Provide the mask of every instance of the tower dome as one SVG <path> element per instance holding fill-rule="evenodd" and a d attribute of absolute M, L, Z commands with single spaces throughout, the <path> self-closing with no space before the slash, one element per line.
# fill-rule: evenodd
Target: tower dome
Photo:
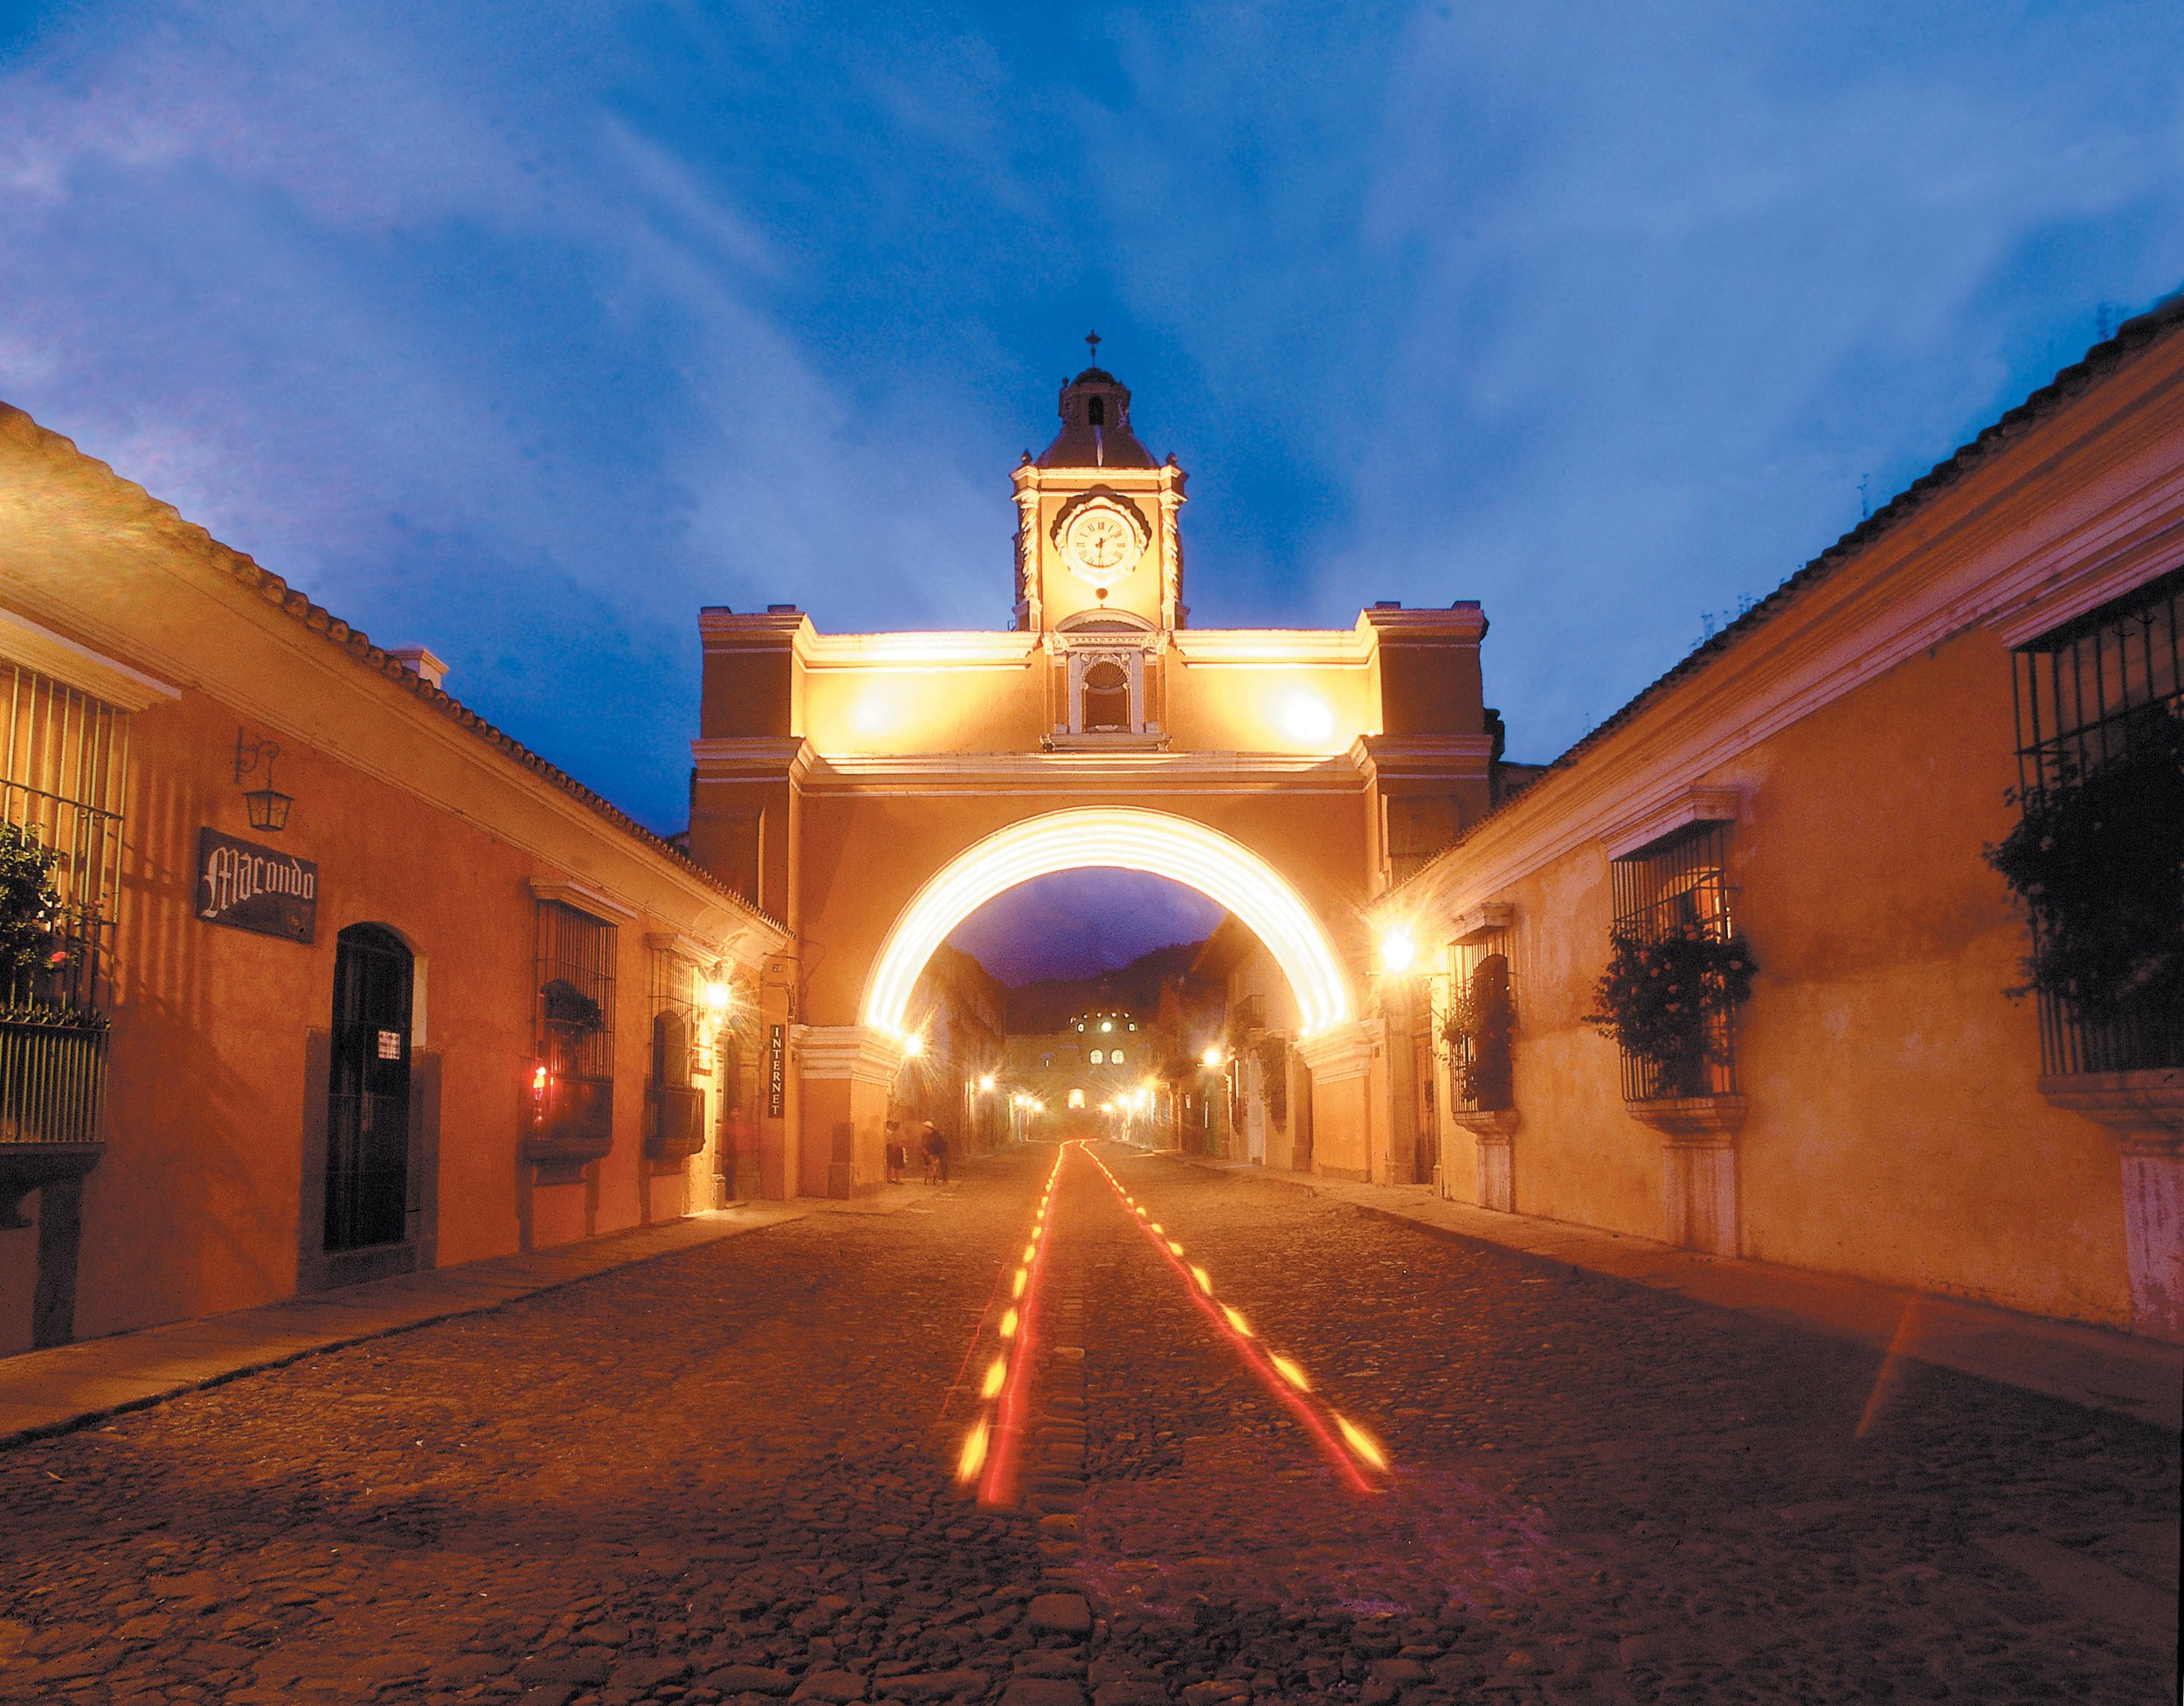
<path fill-rule="evenodd" d="M 1062 384 L 1057 407 L 1062 427 L 1035 462 L 1041 468 L 1110 468 L 1150 469 L 1159 466 L 1136 438 L 1130 425 L 1130 391 L 1109 372 L 1092 364 Z M 1096 334 L 1086 340 L 1096 353 Z"/>

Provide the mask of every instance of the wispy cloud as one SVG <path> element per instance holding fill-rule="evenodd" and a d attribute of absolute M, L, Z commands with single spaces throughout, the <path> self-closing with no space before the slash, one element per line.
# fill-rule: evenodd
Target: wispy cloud
<path fill-rule="evenodd" d="M 1203 620 L 1334 622 L 1372 597 L 1487 602 L 1489 680 L 1526 756 L 1552 752 L 1674 659 L 1710 610 L 1766 589 L 1856 519 L 1859 478 L 1881 498 L 2090 341 L 2100 302 L 2140 305 L 2184 279 L 2184 19 L 2134 3 L 1954 15 L 1885 6 L 1601 8 L 1590 14 L 1427 4 L 1386 17 L 1212 3 L 994 21 L 982 11 L 260 3 L 59 10 L 0 62 L 0 391 L 380 636 L 432 643 L 481 708 L 664 827 L 678 821 L 695 694 L 694 607 L 795 598 L 828 627 L 999 625 L 1009 597 L 1007 467 L 1047 433 L 1054 380 L 1095 322 L 1154 441 L 1192 470 L 1192 599 Z"/>

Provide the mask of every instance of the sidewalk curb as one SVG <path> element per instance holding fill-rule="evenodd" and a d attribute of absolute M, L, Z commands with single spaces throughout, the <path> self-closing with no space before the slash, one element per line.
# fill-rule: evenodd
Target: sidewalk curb
<path fill-rule="evenodd" d="M 755 1217 L 731 1221 L 689 1217 L 647 1227 L 632 1227 L 541 1251 L 522 1253 L 302 1295 L 220 1315 L 196 1317 L 0 1358 L 0 1450 L 52 1437 L 320 1354 L 494 1309 L 619 1270 L 828 1212 L 888 1213 L 909 1203 L 860 1198 L 848 1202 L 803 1199 L 739 1211 Z M 338 1318 L 315 1328 L 312 1319 Z"/>
<path fill-rule="evenodd" d="M 2176 1433 L 2184 1429 L 2184 1348 L 2077 1323 L 2051 1321 L 1994 1305 L 1856 1278 L 1740 1259 L 1710 1256 L 1628 1234 L 1519 1215 L 1492 1214 L 1509 1226 L 1454 1226 L 1414 1212 L 1400 1201 L 1361 1200 L 1357 1193 L 1389 1188 L 1332 1181 L 1168 1150 L 1150 1153 L 1203 1169 L 1296 1188 L 1363 1214 L 1446 1241 L 1501 1251 L 1531 1264 L 1593 1274 L 1835 1339 Z M 1488 1215 L 1473 1205 L 1448 1203 L 1448 1211 Z M 1601 1260 L 1612 1250 L 1621 1261 Z"/>

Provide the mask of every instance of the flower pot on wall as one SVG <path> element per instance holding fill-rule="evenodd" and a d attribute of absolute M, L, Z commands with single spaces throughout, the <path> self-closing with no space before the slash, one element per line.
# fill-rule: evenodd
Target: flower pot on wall
<path fill-rule="evenodd" d="M 694 1088 L 656 1085 L 652 1088 L 652 1120 L 646 1144 L 647 1156 L 657 1161 L 680 1162 L 702 1151 L 705 1140 L 703 1092 Z"/>
<path fill-rule="evenodd" d="M 567 1183 L 578 1178 L 584 1166 L 605 1156 L 612 1149 L 613 1085 L 611 1080 L 585 1080 L 556 1076 L 535 1094 L 533 1122 L 524 1138 L 523 1159 L 537 1166 L 541 1184 Z"/>

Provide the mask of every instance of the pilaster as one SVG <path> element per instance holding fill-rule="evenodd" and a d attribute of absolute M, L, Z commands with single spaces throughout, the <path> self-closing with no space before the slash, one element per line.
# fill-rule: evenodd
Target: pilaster
<path fill-rule="evenodd" d="M 2118 1139 L 2122 1175 L 2126 1252 L 2133 1330 L 2173 1342 L 2184 1342 L 2184 1067 L 2127 1072 L 2042 1076 L 2037 1086 L 2045 1099 L 2105 1126 Z"/>

